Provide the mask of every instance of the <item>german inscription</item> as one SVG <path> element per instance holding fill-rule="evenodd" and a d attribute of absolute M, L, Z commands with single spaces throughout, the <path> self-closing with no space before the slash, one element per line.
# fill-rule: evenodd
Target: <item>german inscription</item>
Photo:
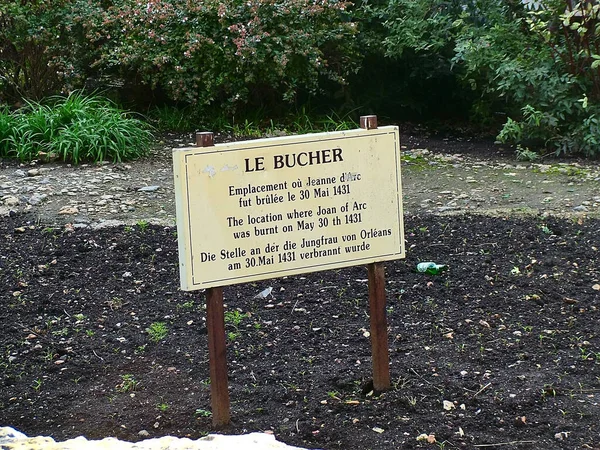
<path fill-rule="evenodd" d="M 212 147 L 177 149 L 173 152 L 181 283 L 183 290 L 192 290 L 402 258 L 404 254 L 404 242 L 400 166 L 400 145 L 398 127 L 384 127 L 372 130 L 356 130 L 221 144 Z"/>

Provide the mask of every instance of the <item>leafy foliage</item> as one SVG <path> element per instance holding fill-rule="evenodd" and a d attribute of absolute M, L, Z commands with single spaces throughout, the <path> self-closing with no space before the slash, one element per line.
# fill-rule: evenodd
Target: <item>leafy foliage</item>
<path fill-rule="evenodd" d="M 96 96 L 85 96 L 77 92 L 65 97 L 52 97 L 44 103 L 28 102 L 26 106 L 14 112 L 5 109 L 0 112 L 0 157 L 14 157 L 26 161 L 45 156 L 53 155 L 59 159 L 77 164 L 83 161 L 92 161 L 96 162 L 106 160 L 119 161 L 136 158 L 147 153 L 152 137 L 149 127 L 142 120 L 132 117 L 102 97 Z"/>
<path fill-rule="evenodd" d="M 88 2 L 81 0 L 44 0 L 22 1 L 10 0 L 0 3 L 0 101 L 18 101 L 22 99 L 40 100 L 49 95 L 67 91 L 82 85 L 85 80 L 84 68 L 88 66 L 92 53 L 83 36 L 83 30 L 77 23 L 76 17 L 81 17 L 84 11 L 81 7 Z"/>
<path fill-rule="evenodd" d="M 348 74 L 357 69 L 358 59 L 353 37 L 356 33 L 355 27 L 346 14 L 347 2 L 318 2 L 306 0 L 262 1 L 218 1 L 191 2 L 187 0 L 159 1 L 155 0 L 141 6 L 136 1 L 123 0 L 117 1 L 97 15 L 88 19 L 85 25 L 99 51 L 99 57 L 94 64 L 104 70 L 139 79 L 166 92 L 169 98 L 191 104 L 207 105 L 215 102 L 230 110 L 250 100 L 256 105 L 294 100 L 301 88 L 313 94 L 319 92 L 322 78 L 344 86 Z"/>
<path fill-rule="evenodd" d="M 416 65 L 415 71 L 423 77 L 438 77 L 448 71 L 462 83 L 462 92 L 467 96 L 469 90 L 476 95 L 472 107 L 472 118 L 481 121 L 489 121 L 499 113 L 508 116 L 499 137 L 500 141 L 538 148 L 554 148 L 557 153 L 583 153 L 591 157 L 599 153 L 597 136 L 600 93 L 600 44 L 599 3 L 588 0 L 577 1 L 565 0 L 509 1 L 487 0 L 468 1 L 452 0 L 390 0 L 371 7 L 372 15 L 383 19 L 384 54 Z"/>

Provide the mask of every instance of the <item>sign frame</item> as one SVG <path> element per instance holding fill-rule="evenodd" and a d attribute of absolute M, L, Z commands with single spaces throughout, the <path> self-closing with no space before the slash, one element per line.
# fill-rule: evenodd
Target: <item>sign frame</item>
<path fill-rule="evenodd" d="M 228 425 L 231 420 L 226 355 L 227 349 L 226 345 L 223 294 L 223 286 L 211 286 L 206 289 L 208 342 L 211 388 L 212 423 L 214 428 L 221 428 Z M 383 262 L 376 258 L 367 264 L 369 291 L 370 325 L 372 353 L 373 379 L 373 390 L 380 392 L 390 389 L 391 385 L 389 363 L 389 354 L 387 328 L 385 282 L 385 271 Z M 176 167 L 176 152 L 181 151 L 174 148 L 174 170 L 176 189 L 177 222 L 180 257 L 181 262 L 181 252 L 186 250 L 179 233 L 182 202 L 181 190 L 177 188 L 177 177 L 178 171 L 181 167 Z M 212 133 L 208 132 L 196 133 L 196 142 L 198 147 L 210 147 L 214 145 Z M 377 115 L 360 116 L 360 128 L 367 130 L 377 129 Z M 402 239 L 400 256 L 391 260 L 405 257 L 403 221 L 402 212 L 399 219 L 400 235 Z M 400 187 L 398 202 L 401 213 L 402 211 L 402 200 Z M 400 174 L 398 170 L 398 181 L 401 187 Z M 357 264 L 349 264 L 338 267 L 346 267 Z M 400 143 L 398 138 L 397 146 L 399 150 Z M 182 276 L 181 280 L 183 288 L 184 280 Z"/>

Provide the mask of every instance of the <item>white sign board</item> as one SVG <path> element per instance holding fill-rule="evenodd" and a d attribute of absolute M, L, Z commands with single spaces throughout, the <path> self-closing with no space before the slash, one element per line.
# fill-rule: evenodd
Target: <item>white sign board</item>
<path fill-rule="evenodd" d="M 183 290 L 193 290 L 403 258 L 405 254 L 400 163 L 400 143 L 398 127 L 384 127 L 370 130 L 363 129 L 220 144 L 215 146 L 174 149 L 173 153 L 181 286 Z"/>

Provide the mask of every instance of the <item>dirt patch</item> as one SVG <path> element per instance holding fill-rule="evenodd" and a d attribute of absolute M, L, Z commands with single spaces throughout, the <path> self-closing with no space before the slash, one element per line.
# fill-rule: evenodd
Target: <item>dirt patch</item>
<path fill-rule="evenodd" d="M 521 449 L 600 448 L 598 417 L 600 406 L 599 265 L 600 223 L 597 219 L 531 219 L 425 215 L 406 217 L 408 258 L 386 265 L 392 390 L 380 395 L 368 388 L 371 372 L 366 271 L 360 267 L 228 287 L 225 291 L 229 368 L 233 423 L 225 432 L 272 431 L 282 442 L 311 448 L 340 449 L 481 448 L 492 444 Z M 41 227 L 19 217 L 0 221 L 0 234 L 3 238 L 0 275 L 1 370 L 0 423 L 9 424 L 30 435 L 48 434 L 59 440 L 81 435 L 93 438 L 112 436 L 133 440 L 167 434 L 197 438 L 211 430 L 207 342 L 203 294 L 179 292 L 175 229 L 156 225 L 68 231 Z M 450 270 L 439 277 L 415 273 L 417 261 L 434 260 L 449 264 Z M 274 298 L 258 299 L 256 293 L 272 285 Z"/>
<path fill-rule="evenodd" d="M 360 267 L 232 286 L 225 289 L 229 376 L 233 423 L 225 432 L 271 431 L 285 443 L 311 448 L 337 449 L 486 448 L 551 449 L 600 449 L 600 350 L 599 185 L 598 165 L 559 160 L 545 165 L 518 163 L 487 142 L 450 141 L 405 135 L 404 193 L 407 259 L 386 264 L 390 358 L 393 389 L 384 393 L 372 392 L 366 269 Z M 2 161 L 0 184 L 5 217 L 0 218 L 0 374 L 0 424 L 14 426 L 29 435 L 47 434 L 59 441 L 81 435 L 91 438 L 111 436 L 132 440 L 167 435 L 198 437 L 211 431 L 207 338 L 203 293 L 180 292 L 169 148 L 191 141 L 191 137 L 169 137 L 143 162 L 73 168 L 54 164 L 25 167 Z M 417 274 L 416 263 L 431 260 L 450 265 L 441 276 Z M 115 219 L 131 224 L 99 229 L 87 225 Z M 255 295 L 270 285 L 274 295 L 262 300 Z"/>

